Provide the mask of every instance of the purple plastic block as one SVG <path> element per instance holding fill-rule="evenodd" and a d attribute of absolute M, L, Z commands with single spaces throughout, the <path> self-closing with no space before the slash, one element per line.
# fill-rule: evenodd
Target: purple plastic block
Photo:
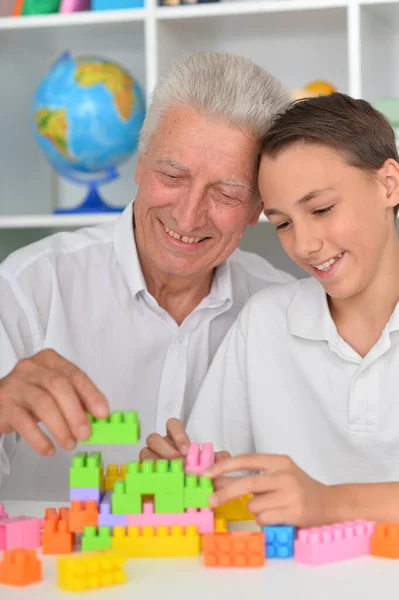
<path fill-rule="evenodd" d="M 101 494 L 99 488 L 70 488 L 70 501 L 82 501 L 95 500 L 99 505 L 101 498 Z"/>
<path fill-rule="evenodd" d="M 61 3 L 59 13 L 69 13 L 81 11 L 90 11 L 90 0 L 62 0 Z"/>
<path fill-rule="evenodd" d="M 108 491 L 104 496 L 100 505 L 100 512 L 98 518 L 98 525 L 103 526 L 114 527 L 120 525 L 127 526 L 127 515 L 120 514 L 116 515 L 111 513 L 111 504 L 112 492 Z"/>

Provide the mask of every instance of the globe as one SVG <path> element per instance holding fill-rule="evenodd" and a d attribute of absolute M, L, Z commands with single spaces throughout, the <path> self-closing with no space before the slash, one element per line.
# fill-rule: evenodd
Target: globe
<path fill-rule="evenodd" d="M 142 91 L 134 77 L 118 64 L 104 58 L 85 56 L 74 59 L 69 52 L 65 52 L 53 64 L 35 92 L 32 114 L 32 125 L 36 141 L 57 173 L 71 181 L 88 186 L 88 195 L 79 207 L 72 209 L 59 209 L 55 212 L 91 212 L 120 210 L 105 204 L 98 191 L 98 186 L 113 180 L 119 176 L 117 168 L 137 150 L 140 132 L 145 116 L 145 101 Z"/>

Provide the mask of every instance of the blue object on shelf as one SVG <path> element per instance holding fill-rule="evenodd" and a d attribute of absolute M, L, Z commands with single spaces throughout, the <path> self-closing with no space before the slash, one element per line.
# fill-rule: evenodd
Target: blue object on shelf
<path fill-rule="evenodd" d="M 292 558 L 294 554 L 294 543 L 296 532 L 296 528 L 293 526 L 280 525 L 276 526 L 265 526 L 263 529 L 265 534 L 266 552 L 266 558 L 278 558 L 282 559 L 287 558 Z"/>
<path fill-rule="evenodd" d="M 144 0 L 92 0 L 92 10 L 96 11 L 125 9 L 144 8 Z"/>

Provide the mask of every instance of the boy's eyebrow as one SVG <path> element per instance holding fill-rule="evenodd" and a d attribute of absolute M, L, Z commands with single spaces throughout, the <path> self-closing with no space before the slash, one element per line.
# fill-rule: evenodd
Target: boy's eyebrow
<path fill-rule="evenodd" d="M 326 188 L 315 189 L 307 193 L 296 201 L 294 205 L 300 205 L 304 204 L 327 192 L 335 191 L 333 187 L 328 187 Z M 281 211 L 272 208 L 264 211 L 267 216 L 277 215 L 282 214 Z"/>

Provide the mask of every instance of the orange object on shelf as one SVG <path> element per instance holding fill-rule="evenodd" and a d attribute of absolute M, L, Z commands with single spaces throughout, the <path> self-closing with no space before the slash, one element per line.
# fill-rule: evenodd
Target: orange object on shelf
<path fill-rule="evenodd" d="M 395 523 L 381 523 L 376 524 L 373 536 L 371 538 L 371 549 L 370 551 L 371 555 L 379 557 L 395 559 L 399 559 L 399 524 Z"/>
<path fill-rule="evenodd" d="M 68 554 L 72 553 L 73 548 L 75 541 L 75 534 L 69 531 L 68 521 L 56 519 L 46 520 L 44 525 L 44 529 L 42 537 L 42 552 L 47 555 L 64 554 Z"/>
<path fill-rule="evenodd" d="M 265 538 L 263 532 L 229 532 L 225 533 L 203 534 L 203 545 L 204 565 L 212 567 L 259 567 L 265 565 Z"/>
<path fill-rule="evenodd" d="M 15 0 L 15 3 L 14 8 L 12 14 L 12 16 L 20 16 L 22 12 L 23 8 L 24 0 Z"/>
<path fill-rule="evenodd" d="M 29 585 L 42 580 L 42 563 L 37 557 L 36 550 L 18 549 L 14 549 L 9 551 L 5 551 L 3 555 L 3 560 L 0 564 L 0 584 L 4 584 L 21 587 Z"/>
<path fill-rule="evenodd" d="M 72 501 L 69 513 L 69 530 L 74 533 L 84 531 L 85 527 L 91 526 L 98 527 L 98 507 L 96 501 L 92 500 L 87 500 L 83 508 L 83 501 Z"/>

